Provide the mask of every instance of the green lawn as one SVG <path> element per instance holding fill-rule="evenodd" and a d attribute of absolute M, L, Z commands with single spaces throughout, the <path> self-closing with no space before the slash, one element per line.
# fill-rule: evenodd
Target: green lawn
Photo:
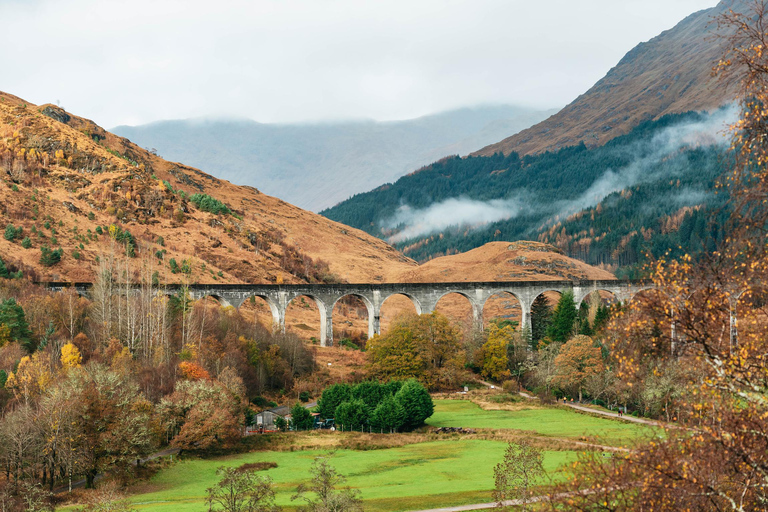
<path fill-rule="evenodd" d="M 456 439 L 421 443 L 395 448 L 364 451 L 338 450 L 331 463 L 348 478 L 348 485 L 360 490 L 366 503 L 366 510 L 397 511 L 490 501 L 493 484 L 493 467 L 501 460 L 506 444 L 500 441 Z M 263 472 L 273 479 L 278 495 L 278 505 L 297 505 L 289 500 L 299 483 L 309 480 L 308 469 L 314 457 L 326 453 L 319 451 L 258 452 L 215 460 L 192 460 L 179 463 L 161 472 L 150 482 L 155 491 L 133 496 L 131 500 L 134 506 L 143 510 L 172 511 L 204 511 L 204 491 L 218 480 L 215 471 L 218 466 L 227 465 L 238 466 L 245 463 L 264 461 L 275 461 L 279 467 Z M 545 467 L 550 474 L 557 477 L 559 467 L 576 457 L 574 452 L 552 451 L 545 453 Z"/>
<path fill-rule="evenodd" d="M 421 509 L 490 501 L 493 484 L 493 468 L 502 458 L 506 443 L 499 440 L 469 439 L 453 436 L 447 439 L 413 444 L 401 447 L 362 451 L 345 449 L 336 451 L 332 464 L 349 479 L 347 484 L 361 491 L 367 510 L 386 512 Z M 222 465 L 239 466 L 246 463 L 265 461 L 277 462 L 278 467 L 264 472 L 273 479 L 278 495 L 278 505 L 290 507 L 298 504 L 289 500 L 299 483 L 309 480 L 308 469 L 314 457 L 326 453 L 318 450 L 262 451 L 213 460 L 185 460 L 162 471 L 152 479 L 144 492 L 132 496 L 133 506 L 142 510 L 165 511 L 204 511 L 205 490 L 217 481 L 216 468 Z M 651 430 L 647 427 L 577 413 L 566 409 L 552 408 L 525 408 L 515 411 L 486 411 L 466 400 L 437 400 L 435 414 L 428 421 L 429 426 L 459 426 L 467 428 L 508 429 L 534 432 L 538 435 L 570 439 L 599 436 L 602 443 L 611 445 L 628 444 L 633 438 Z M 564 464 L 575 459 L 576 451 L 545 451 L 545 467 L 550 477 L 557 479 Z"/>
<path fill-rule="evenodd" d="M 510 429 L 535 432 L 539 435 L 561 438 L 576 439 L 584 437 L 594 440 L 598 440 L 603 444 L 615 446 L 631 444 L 632 440 L 652 431 L 650 427 L 627 422 L 583 414 L 564 408 L 548 408 L 534 407 L 511 411 L 487 411 L 467 400 L 435 400 L 435 413 L 426 421 L 430 426 L 439 427 L 443 426 L 491 429 Z"/>

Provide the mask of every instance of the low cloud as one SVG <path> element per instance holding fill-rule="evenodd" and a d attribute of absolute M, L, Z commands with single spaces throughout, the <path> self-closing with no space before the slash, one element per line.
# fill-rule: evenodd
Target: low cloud
<path fill-rule="evenodd" d="M 522 202 L 515 199 L 498 199 L 487 201 L 479 201 L 461 197 L 447 199 L 423 209 L 414 209 L 406 205 L 401 206 L 394 215 L 383 224 L 384 229 L 396 229 L 397 233 L 388 238 L 389 242 L 394 243 L 443 231 L 452 227 L 476 228 L 490 223 L 513 218 L 519 214 L 524 206 Z"/>
<path fill-rule="evenodd" d="M 400 206 L 395 214 L 381 224 L 384 232 L 395 232 L 387 239 L 392 244 L 445 231 L 450 228 L 476 229 L 488 224 L 517 217 L 525 208 L 525 213 L 543 215 L 549 219 L 566 216 L 596 205 L 610 194 L 640 184 L 664 178 L 674 179 L 685 167 L 673 168 L 658 164 L 683 149 L 728 144 L 727 127 L 737 119 L 738 110 L 735 106 L 717 111 L 702 120 L 678 124 L 662 130 L 649 141 L 638 142 L 626 150 L 635 155 L 629 165 L 616 169 L 609 169 L 591 184 L 586 191 L 576 197 L 548 204 L 540 204 L 533 195 L 518 191 L 518 197 L 481 201 L 464 197 L 450 198 L 421 209 L 414 209 L 407 205 Z M 681 204 L 692 198 L 691 191 L 687 191 L 675 202 Z M 703 198 L 703 191 L 698 195 Z"/>

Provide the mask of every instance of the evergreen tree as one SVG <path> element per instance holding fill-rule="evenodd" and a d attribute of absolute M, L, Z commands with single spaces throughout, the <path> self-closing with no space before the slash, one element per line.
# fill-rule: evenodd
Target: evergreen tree
<path fill-rule="evenodd" d="M 295 431 L 304 430 L 309 430 L 313 428 L 314 424 L 314 419 L 309 410 L 297 402 L 291 409 L 291 425 Z"/>
<path fill-rule="evenodd" d="M 12 340 L 16 341 L 30 353 L 36 351 L 36 346 L 32 339 L 32 333 L 27 322 L 23 308 L 13 297 L 4 301 L 0 305 L 0 323 L 6 326 L 10 331 L 10 336 Z"/>
<path fill-rule="evenodd" d="M 350 384 L 340 383 L 328 387 L 324 390 L 318 403 L 318 411 L 323 419 L 334 418 L 335 411 L 340 404 L 351 399 L 351 388 Z"/>
<path fill-rule="evenodd" d="M 411 430 L 424 424 L 424 421 L 432 415 L 434 411 L 434 405 L 428 392 L 424 386 L 414 379 L 407 381 L 395 396 L 397 400 L 403 408 L 405 415 L 405 419 L 403 425 L 404 429 Z"/>
<path fill-rule="evenodd" d="M 384 432 L 396 431 L 401 428 L 405 420 L 405 412 L 402 406 L 393 396 L 388 396 L 378 405 L 371 415 L 370 420 L 370 425 L 375 431 Z"/>
<path fill-rule="evenodd" d="M 537 297 L 534 301 L 531 308 L 531 338 L 533 347 L 537 348 L 540 341 L 546 337 L 552 316 L 552 309 L 543 293 Z"/>
<path fill-rule="evenodd" d="M 9 273 L 5 264 L 3 260 L 1 258 L 0 260 L 0 277 L 5 278 L 9 278 Z"/>
<path fill-rule="evenodd" d="M 567 291 L 562 294 L 554 311 L 552 316 L 552 320 L 547 330 L 547 336 L 553 340 L 562 343 L 566 342 L 573 334 L 574 325 L 577 319 L 577 312 L 572 291 Z"/>

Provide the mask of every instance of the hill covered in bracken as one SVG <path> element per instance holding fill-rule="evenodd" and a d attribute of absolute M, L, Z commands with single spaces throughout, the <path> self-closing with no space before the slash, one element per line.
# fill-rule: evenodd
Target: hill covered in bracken
<path fill-rule="evenodd" d="M 0 256 L 11 271 L 19 270 L 34 280 L 92 281 L 104 254 L 128 254 L 129 272 L 154 274 L 162 282 L 192 281 L 232 283 L 252 282 L 267 283 L 330 282 L 377 282 L 415 266 L 416 264 L 379 239 L 261 193 L 256 188 L 233 185 L 189 166 L 165 160 L 122 138 L 109 133 L 91 121 L 75 116 L 54 105 L 37 106 L 9 94 L 0 93 L 0 227 L 6 231 L 0 242 Z"/>
<path fill-rule="evenodd" d="M 722 0 L 717 6 L 690 15 L 673 28 L 646 42 L 640 44 L 624 56 L 621 61 L 590 89 L 556 114 L 536 125 L 480 150 L 475 155 L 489 156 L 500 151 L 506 155 L 514 151 L 523 155 L 555 150 L 583 142 L 589 147 L 599 146 L 616 137 L 627 133 L 642 122 L 659 118 L 665 115 L 692 111 L 713 110 L 733 100 L 735 91 L 712 77 L 713 67 L 723 53 L 721 36 L 728 35 L 717 30 L 716 17 L 729 9 L 740 10 L 748 5 L 747 0 Z"/>

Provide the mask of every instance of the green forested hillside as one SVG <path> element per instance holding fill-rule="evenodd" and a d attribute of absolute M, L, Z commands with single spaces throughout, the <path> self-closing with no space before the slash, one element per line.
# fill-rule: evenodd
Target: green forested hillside
<path fill-rule="evenodd" d="M 521 157 L 515 153 L 485 157 L 447 158 L 370 192 L 357 195 L 321 214 L 391 241 L 411 257 L 421 260 L 449 253 L 465 251 L 494 240 L 538 239 L 559 246 L 571 255 L 592 263 L 627 269 L 641 261 L 647 249 L 658 255 L 670 250 L 701 251 L 712 247 L 720 228 L 710 227 L 707 219 L 726 202 L 723 194 L 714 193 L 717 180 L 727 166 L 722 132 L 731 111 L 724 109 L 711 114 L 694 112 L 668 116 L 639 125 L 635 130 L 598 148 L 588 149 L 582 144 L 538 155 Z"/>

